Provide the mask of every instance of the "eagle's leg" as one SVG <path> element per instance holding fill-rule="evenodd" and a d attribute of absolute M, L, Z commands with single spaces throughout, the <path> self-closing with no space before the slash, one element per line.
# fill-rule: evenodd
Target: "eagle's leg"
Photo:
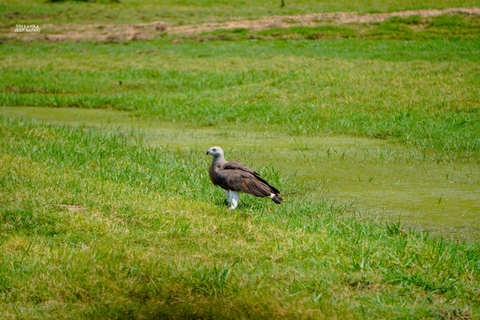
<path fill-rule="evenodd" d="M 227 196 L 227 201 L 229 206 L 232 210 L 236 208 L 238 204 L 239 198 L 239 193 L 229 190 L 225 190 L 226 198 Z"/>
<path fill-rule="evenodd" d="M 233 191 L 229 191 L 230 193 L 230 199 L 231 199 L 229 203 L 230 205 L 230 209 L 232 209 L 232 210 L 236 208 L 238 204 L 239 198 L 239 193 Z"/>

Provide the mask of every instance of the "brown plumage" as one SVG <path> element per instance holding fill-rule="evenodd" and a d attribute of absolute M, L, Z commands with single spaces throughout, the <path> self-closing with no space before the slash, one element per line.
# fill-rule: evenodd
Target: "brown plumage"
<path fill-rule="evenodd" d="M 257 197 L 270 197 L 275 203 L 279 204 L 284 200 L 279 196 L 280 192 L 275 188 L 268 184 L 265 180 L 261 178 L 259 174 L 250 168 L 237 161 L 225 161 L 223 150 L 219 147 L 216 146 L 211 148 L 207 151 L 207 155 L 212 155 L 213 157 L 212 163 L 209 169 L 209 175 L 213 184 L 219 186 L 224 189 L 227 195 L 227 200 L 232 210 L 238 205 L 238 193 L 244 192 Z"/>

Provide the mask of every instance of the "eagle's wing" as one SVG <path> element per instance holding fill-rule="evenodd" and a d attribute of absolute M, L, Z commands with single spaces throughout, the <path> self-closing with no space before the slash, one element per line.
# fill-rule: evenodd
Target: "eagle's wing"
<path fill-rule="evenodd" d="M 261 177 L 259 173 L 239 162 L 235 161 L 229 161 L 227 162 L 226 162 L 223 168 L 225 170 L 238 170 L 246 172 L 251 174 L 257 179 L 261 182 L 265 184 L 272 189 L 272 193 L 279 194 L 281 193 L 262 178 Z"/>
<path fill-rule="evenodd" d="M 222 170 L 217 173 L 216 178 L 218 184 L 222 187 L 227 190 L 231 190 L 237 192 L 244 192 L 259 197 L 263 197 L 270 196 L 271 193 L 269 185 L 264 183 L 257 178 L 252 174 L 244 171 L 238 170 Z"/>
<path fill-rule="evenodd" d="M 252 169 L 237 161 L 229 161 L 225 163 L 223 167 L 224 170 L 241 170 L 252 174 L 256 176 L 259 176 L 259 174 Z"/>
<path fill-rule="evenodd" d="M 259 197 L 271 197 L 277 204 L 283 200 L 279 195 L 280 192 L 275 188 L 269 185 L 265 180 L 261 178 L 259 174 L 252 169 L 236 161 L 228 161 L 223 167 L 223 168 L 216 173 L 216 181 L 223 189 L 239 192 L 244 192 Z"/>

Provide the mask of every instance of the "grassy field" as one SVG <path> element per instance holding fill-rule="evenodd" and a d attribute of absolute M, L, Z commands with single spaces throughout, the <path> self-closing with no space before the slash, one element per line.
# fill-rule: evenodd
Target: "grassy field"
<path fill-rule="evenodd" d="M 204 125 L 216 125 L 229 122 L 249 123 L 264 129 L 280 127 L 292 134 L 344 133 L 389 139 L 450 154 L 479 157 L 480 104 L 480 17 L 450 16 L 428 19 L 396 19 L 366 27 L 349 26 L 349 38 L 328 39 L 322 41 L 300 40 L 250 40 L 241 38 L 236 41 L 197 41 L 174 37 L 146 42 L 128 42 L 121 44 L 95 43 L 52 43 L 36 42 L 25 45 L 8 40 L 0 54 L 2 68 L 0 72 L 0 105 L 59 106 L 129 110 L 137 115 Z M 320 30 L 284 30 L 282 34 L 314 34 Z M 411 24 L 431 26 L 416 31 Z"/>
<path fill-rule="evenodd" d="M 282 206 L 251 198 L 244 201 L 241 209 L 233 214 L 223 205 L 223 191 L 212 189 L 207 176 L 208 158 L 199 156 L 204 150 L 183 152 L 146 148 L 134 135 L 114 133 L 102 135 L 91 129 L 62 127 L 1 118 L 0 129 L 2 154 L 0 159 L 1 211 L 0 293 L 3 318 L 129 318 L 134 319 L 167 318 L 308 318 L 328 317 L 342 319 L 373 318 L 433 318 L 446 319 L 479 316 L 480 249 L 476 242 L 450 242 L 405 230 L 398 224 L 382 226 L 358 221 L 343 207 L 330 200 L 314 202 L 294 195 L 301 186 L 281 177 L 273 170 L 264 170 L 263 174 L 276 185 L 281 185 L 287 199 Z"/>
<path fill-rule="evenodd" d="M 389 12 L 416 9 L 442 9 L 452 7 L 480 7 L 480 2 L 476 0 L 450 1 L 451 0 L 407 1 L 356 1 L 348 0 L 317 2 L 305 0 L 290 1 L 285 0 L 286 7 L 280 7 L 281 0 L 257 1 L 250 0 L 234 1 L 172 1 L 119 0 L 120 3 L 108 0 L 86 1 L 61 1 L 35 0 L 31 1 L 15 0 L 4 0 L 0 6 L 0 27 L 11 26 L 18 24 L 39 24 L 50 23 L 57 24 L 74 23 L 83 24 L 88 23 L 111 24 L 138 23 L 148 23 L 154 21 L 162 21 L 176 25 L 214 21 L 224 21 L 238 17 L 253 19 L 264 16 L 343 11 L 348 12 L 355 11 L 359 13 Z"/>
<path fill-rule="evenodd" d="M 286 200 L 280 207 L 264 199 L 242 197 L 240 209 L 232 213 L 224 206 L 224 193 L 210 184 L 206 170 L 210 161 L 203 148 L 149 148 L 139 133 L 117 130 L 106 132 L 84 126 L 73 127 L 0 117 L 0 317 L 8 319 L 163 319 L 319 318 L 354 319 L 480 319 L 480 247 L 477 242 L 447 240 L 405 228 L 399 223 L 381 225 L 360 220 L 353 208 L 332 199 L 314 200 L 300 192 L 308 183 L 285 177 L 273 167 L 256 168 L 281 191 Z M 387 139 L 400 146 L 437 155 L 424 161 L 478 162 L 480 157 L 480 20 L 477 16 L 450 15 L 433 18 L 398 18 L 379 23 L 253 31 L 243 30 L 219 31 L 193 36 L 167 35 L 152 41 L 105 42 L 93 41 L 51 43 L 2 39 L 0 54 L 0 105 L 124 109 L 139 117 L 159 119 L 197 127 L 245 124 L 245 131 L 285 132 L 294 136 L 341 134 Z M 344 1 L 314 5 L 304 0 L 281 9 L 275 1 L 259 7 L 251 2 L 198 3 L 138 2 L 132 15 L 127 9 L 135 5 L 127 1 L 91 3 L 68 1 L 57 3 L 6 1 L 0 7 L 4 26 L 20 23 L 102 23 L 110 13 L 109 23 L 146 22 L 160 18 L 176 24 L 241 17 L 325 11 L 377 12 L 417 8 L 441 8 L 453 6 L 450 1 L 388 3 Z M 479 6 L 478 2 L 455 3 L 463 7 Z"/>

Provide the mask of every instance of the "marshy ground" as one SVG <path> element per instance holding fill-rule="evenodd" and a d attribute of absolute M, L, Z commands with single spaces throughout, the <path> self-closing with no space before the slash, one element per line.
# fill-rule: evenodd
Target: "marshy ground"
<path fill-rule="evenodd" d="M 232 152 L 227 156 L 240 158 L 250 163 L 273 166 L 283 174 L 295 180 L 307 182 L 308 186 L 299 189 L 295 194 L 303 198 L 336 199 L 352 206 L 351 210 L 358 218 L 371 221 L 402 221 L 405 225 L 449 238 L 480 239 L 480 193 L 480 168 L 476 162 L 438 161 L 433 154 L 428 154 L 379 139 L 334 135 L 308 136 L 293 136 L 280 132 L 265 133 L 239 125 L 212 127 L 197 127 L 182 123 L 176 123 L 133 117 L 129 113 L 110 110 L 59 108 L 3 107 L 0 111 L 0 115 L 34 119 L 39 121 L 80 126 L 91 126 L 106 130 L 134 131 L 145 139 L 147 145 L 153 147 L 166 147 L 173 150 L 184 149 L 200 149 L 206 145 L 215 143 L 229 148 Z"/>

